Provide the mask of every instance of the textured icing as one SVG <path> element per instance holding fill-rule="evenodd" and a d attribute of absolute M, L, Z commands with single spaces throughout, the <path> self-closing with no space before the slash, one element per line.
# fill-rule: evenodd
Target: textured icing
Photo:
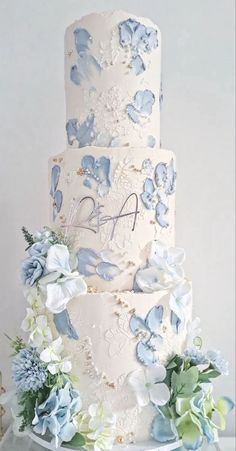
<path fill-rule="evenodd" d="M 91 14 L 74 23 L 67 29 L 65 37 L 65 77 L 68 143 L 72 147 L 97 146 L 113 146 L 114 141 L 118 146 L 145 147 L 154 143 L 159 147 L 160 143 L 160 111 L 161 85 L 161 33 L 157 26 L 147 19 L 136 17 L 128 13 L 120 11 L 100 14 Z"/>
<path fill-rule="evenodd" d="M 86 147 L 77 151 L 65 152 L 50 160 L 50 169 L 56 165 L 60 167 L 60 177 L 58 183 L 58 189 L 63 193 L 63 201 L 60 212 L 57 216 L 51 215 L 51 222 L 54 227 L 60 226 L 76 238 L 76 250 L 83 249 L 83 257 L 80 252 L 80 265 L 79 270 L 86 276 L 88 285 L 96 287 L 98 291 L 124 291 L 133 289 L 134 277 L 137 271 L 145 262 L 149 249 L 150 243 L 154 240 L 160 240 L 168 246 L 174 245 L 175 207 L 175 198 L 174 189 L 170 192 L 175 176 L 168 168 L 173 167 L 175 159 L 174 154 L 169 151 L 153 149 L 101 148 Z M 161 211 L 162 204 L 165 211 Z"/>
<path fill-rule="evenodd" d="M 136 357 L 136 350 L 139 343 L 142 339 L 139 333 L 142 326 L 134 322 L 134 318 L 146 318 L 143 324 L 150 335 L 150 331 L 157 331 L 162 343 L 154 356 L 163 364 L 175 352 L 181 352 L 186 338 L 187 324 L 191 317 L 191 305 L 186 309 L 186 324 L 182 331 L 177 335 L 173 332 L 171 324 L 171 311 L 169 305 L 169 291 L 160 291 L 152 294 L 116 293 L 104 293 L 83 295 L 69 303 L 68 309 L 71 320 L 80 337 L 79 341 L 63 338 L 68 354 L 72 356 L 73 370 L 79 378 L 79 387 L 84 396 L 83 400 L 85 406 L 97 399 L 107 400 L 118 414 L 118 421 L 117 434 L 126 437 L 133 433 L 136 441 L 150 439 L 150 427 L 156 411 L 151 408 L 146 408 L 140 413 L 132 394 L 126 385 L 126 378 L 130 372 L 140 368 L 140 364 Z"/>

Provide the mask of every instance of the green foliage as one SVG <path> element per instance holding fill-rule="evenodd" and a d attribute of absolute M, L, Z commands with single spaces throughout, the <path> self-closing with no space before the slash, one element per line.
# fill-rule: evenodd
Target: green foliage
<path fill-rule="evenodd" d="M 28 246 L 26 250 L 27 250 L 34 244 L 34 240 L 33 235 L 25 228 L 27 227 L 22 227 L 22 232 L 26 242 L 28 245 Z"/>
<path fill-rule="evenodd" d="M 5 333 L 6 338 L 10 341 L 10 346 L 13 350 L 14 352 L 11 356 L 13 357 L 19 353 L 19 352 L 27 347 L 26 343 L 24 341 L 21 337 L 17 336 L 15 337 L 17 338 L 13 339 L 6 334 Z"/>
<path fill-rule="evenodd" d="M 52 245 L 59 244 L 64 245 L 68 247 L 68 249 L 72 249 L 73 247 L 73 241 L 71 237 L 67 237 L 61 230 L 53 231 L 51 229 L 51 236 L 50 241 Z M 49 228 L 48 230 L 50 230 Z"/>
<path fill-rule="evenodd" d="M 83 436 L 81 434 L 77 433 L 76 434 L 73 438 L 69 443 L 64 443 L 61 445 L 67 447 L 65 448 L 73 449 L 83 447 L 85 444 L 85 440 Z"/>
<path fill-rule="evenodd" d="M 200 372 L 199 378 L 199 382 L 204 383 L 210 383 L 211 381 L 211 379 L 219 377 L 221 374 L 221 373 L 214 369 L 210 369 L 208 368 L 207 370 L 201 373 Z"/>
<path fill-rule="evenodd" d="M 199 376 L 199 372 L 197 367 L 192 367 L 186 371 L 183 371 L 179 373 L 179 374 L 174 371 L 172 374 L 171 382 L 172 390 L 171 404 L 176 402 L 177 397 L 178 398 L 189 398 L 193 397 L 194 391 L 197 387 Z"/>

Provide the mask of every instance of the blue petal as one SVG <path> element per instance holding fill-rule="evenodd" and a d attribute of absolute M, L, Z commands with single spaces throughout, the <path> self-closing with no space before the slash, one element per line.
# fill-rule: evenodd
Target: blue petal
<path fill-rule="evenodd" d="M 75 140 L 76 140 L 77 134 L 77 129 L 78 123 L 77 119 L 71 119 L 67 122 L 66 127 L 66 128 L 68 140 L 69 145 L 72 145 Z"/>
<path fill-rule="evenodd" d="M 151 310 L 148 314 L 146 319 L 146 323 L 149 328 L 151 331 L 152 332 L 157 333 L 160 329 L 161 324 L 162 324 L 164 312 L 164 307 L 161 305 L 160 305 L 152 308 Z"/>
<path fill-rule="evenodd" d="M 150 116 L 152 112 L 152 108 L 155 102 L 155 97 L 153 93 L 149 90 L 145 90 L 143 91 L 138 91 L 135 96 L 134 101 L 134 106 L 136 110 L 140 112 L 141 117 L 146 117 Z"/>
<path fill-rule="evenodd" d="M 153 182 L 152 179 L 148 178 L 145 180 L 144 187 L 144 192 L 146 192 L 150 194 L 153 194 L 155 191 L 155 187 Z"/>
<path fill-rule="evenodd" d="M 130 45 L 131 45 L 132 40 L 132 36 L 135 25 L 138 22 L 136 22 L 131 19 L 128 20 L 123 22 L 119 24 L 120 43 L 122 47 L 126 47 Z"/>
<path fill-rule="evenodd" d="M 130 328 L 133 334 L 136 336 L 141 332 L 149 333 L 150 335 L 150 332 L 145 322 L 142 318 L 135 315 L 132 315 L 131 319 L 130 320 Z"/>
<path fill-rule="evenodd" d="M 169 210 L 167 206 L 165 205 L 160 201 L 159 201 L 156 207 L 156 220 L 158 223 L 162 228 L 166 228 L 169 227 L 169 223 L 167 219 L 165 217 Z"/>
<path fill-rule="evenodd" d="M 115 265 L 108 262 L 102 262 L 98 264 L 96 268 L 96 272 L 98 276 L 106 281 L 110 281 L 114 280 L 115 277 L 120 274 L 120 269 Z"/>
<path fill-rule="evenodd" d="M 66 335 L 68 338 L 76 340 L 80 339 L 74 328 L 72 324 L 67 310 L 65 310 L 57 314 L 54 314 L 53 319 L 54 319 L 54 323 L 59 334 L 62 335 Z"/>
<path fill-rule="evenodd" d="M 51 172 L 51 187 L 50 194 L 53 198 L 55 193 L 55 192 L 57 189 L 58 184 L 59 182 L 61 171 L 61 169 L 59 165 L 54 165 Z"/>
<path fill-rule="evenodd" d="M 165 185 L 165 191 L 167 195 L 172 195 L 176 190 L 176 180 L 177 176 L 174 164 L 174 161 L 173 158 L 167 168 L 167 171 Z"/>
<path fill-rule="evenodd" d="M 139 123 L 140 121 L 140 117 L 139 112 L 135 109 L 133 105 L 129 104 L 127 107 L 127 111 L 128 115 L 133 122 L 135 123 Z"/>
<path fill-rule="evenodd" d="M 156 364 L 157 362 L 157 360 L 153 352 L 147 344 L 141 341 L 142 342 L 138 343 L 136 351 L 137 353 L 137 358 L 140 362 L 141 363 L 146 366 L 150 366 Z"/>
<path fill-rule="evenodd" d="M 158 415 L 154 420 L 152 426 L 152 430 L 151 434 L 154 440 L 158 442 L 163 443 L 176 439 L 176 434 L 173 430 L 172 424 L 171 424 L 170 420 L 160 415 Z"/>
<path fill-rule="evenodd" d="M 138 55 L 135 57 L 133 57 L 132 62 L 132 67 L 134 71 L 135 75 L 139 75 L 143 73 L 146 69 L 146 67 L 142 58 Z"/>
<path fill-rule="evenodd" d="M 98 255 L 93 249 L 87 248 L 80 248 L 76 254 L 78 263 L 78 269 L 79 273 L 87 277 L 91 276 L 96 274 L 96 267 L 100 260 Z"/>
<path fill-rule="evenodd" d="M 59 190 L 57 190 L 54 195 L 54 204 L 56 208 L 57 213 L 59 213 L 60 212 L 63 200 L 63 195 L 61 191 Z"/>
<path fill-rule="evenodd" d="M 92 172 L 94 171 L 95 165 L 95 159 L 94 157 L 90 155 L 87 155 L 83 157 L 81 163 L 82 168 L 86 170 L 86 169 Z"/>
<path fill-rule="evenodd" d="M 172 328 L 175 334 L 179 334 L 181 330 L 181 321 L 179 317 L 172 311 L 171 314 L 171 322 Z"/>
<path fill-rule="evenodd" d="M 90 113 L 86 120 L 79 126 L 78 127 L 76 137 L 77 140 L 80 148 L 89 145 L 91 145 L 95 137 L 94 128 L 93 130 L 95 120 L 95 116 L 94 113 Z"/>
<path fill-rule="evenodd" d="M 167 177 L 167 164 L 165 163 L 158 163 L 155 169 L 155 180 L 157 187 L 162 187 L 166 181 Z"/>
<path fill-rule="evenodd" d="M 70 77 L 72 82 L 76 84 L 76 85 L 80 85 L 82 80 L 81 74 L 78 69 L 77 65 L 73 65 L 71 68 Z"/>
<path fill-rule="evenodd" d="M 78 28 L 74 31 L 75 40 L 75 44 L 77 52 L 80 54 L 89 50 L 89 44 L 90 44 L 92 40 L 91 36 L 87 30 L 86 29 Z"/>
<path fill-rule="evenodd" d="M 98 173 L 99 173 L 101 179 L 103 179 L 104 175 L 109 187 L 111 186 L 111 164 L 110 159 L 105 157 L 101 157 L 98 161 L 99 169 Z"/>
<path fill-rule="evenodd" d="M 90 189 L 92 188 L 92 184 L 90 179 L 86 178 L 83 183 L 84 186 Z"/>
<path fill-rule="evenodd" d="M 153 148 L 155 147 L 156 143 L 156 139 L 155 137 L 150 135 L 149 137 L 148 135 L 148 141 L 147 143 L 148 147 Z"/>
<path fill-rule="evenodd" d="M 147 341 L 147 345 L 149 346 L 152 351 L 159 351 L 163 344 L 163 337 L 159 335 L 152 335 L 150 339 Z"/>

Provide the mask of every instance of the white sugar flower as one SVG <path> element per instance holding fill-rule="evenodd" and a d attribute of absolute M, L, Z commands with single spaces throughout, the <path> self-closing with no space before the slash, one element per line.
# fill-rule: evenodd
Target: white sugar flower
<path fill-rule="evenodd" d="M 149 261 L 149 265 L 154 266 L 160 270 L 170 274 L 172 276 L 172 280 L 176 282 L 184 278 L 184 272 L 182 266 L 185 260 L 185 251 L 181 248 L 167 247 L 159 241 L 153 241 L 150 254 L 148 261 Z"/>
<path fill-rule="evenodd" d="M 182 322 L 186 321 L 185 320 L 186 307 L 191 303 L 192 296 L 191 293 L 191 285 L 188 281 L 184 280 L 184 281 L 178 284 L 172 291 L 170 295 L 170 302 L 169 300 L 171 310 L 173 311 L 180 320 Z"/>
<path fill-rule="evenodd" d="M 53 375 L 57 374 L 59 372 L 65 373 L 69 373 L 72 369 L 72 365 L 68 358 L 66 358 L 62 359 L 61 355 L 64 349 L 61 336 L 59 338 L 53 341 L 46 349 L 41 352 L 40 357 L 40 358 L 43 362 L 48 363 L 48 371 Z"/>
<path fill-rule="evenodd" d="M 46 307 L 54 314 L 60 313 L 65 310 L 67 305 L 70 300 L 78 296 L 87 292 L 87 286 L 82 276 L 76 271 L 72 271 L 70 265 L 70 255 L 67 247 L 63 245 L 54 245 L 49 248 L 46 263 L 46 267 L 49 274 L 40 281 L 42 287 L 46 287 Z"/>
<path fill-rule="evenodd" d="M 27 314 L 21 325 L 21 329 L 25 332 L 31 332 L 34 330 L 35 326 L 35 322 L 36 320 L 34 311 L 30 308 L 26 308 Z"/>
<path fill-rule="evenodd" d="M 166 370 L 164 366 L 160 365 L 155 365 L 157 366 L 152 366 L 146 369 L 141 369 L 137 370 L 130 374 L 128 378 L 128 382 L 132 388 L 136 396 L 138 403 L 141 407 L 144 407 L 151 403 L 157 406 L 163 406 L 169 401 L 170 397 L 170 392 L 167 386 L 163 381 L 165 380 L 166 376 Z"/>
<path fill-rule="evenodd" d="M 42 312 L 44 309 L 44 304 L 42 300 L 42 296 L 38 289 L 34 287 L 31 288 L 27 289 L 26 289 L 24 293 L 25 296 L 33 311 L 38 314 Z"/>
<path fill-rule="evenodd" d="M 35 327 L 32 331 L 30 335 L 29 341 L 31 342 L 34 347 L 39 348 L 53 340 L 52 339 L 52 334 L 50 329 L 48 326 L 47 317 L 43 315 L 41 315 L 35 318 Z"/>
<path fill-rule="evenodd" d="M 149 268 L 142 269 L 137 272 L 136 277 L 136 282 L 142 292 L 147 293 L 152 293 L 156 291 L 162 290 L 166 290 L 172 286 L 173 282 L 171 275 L 161 270 L 160 270 L 156 267 L 147 267 Z"/>

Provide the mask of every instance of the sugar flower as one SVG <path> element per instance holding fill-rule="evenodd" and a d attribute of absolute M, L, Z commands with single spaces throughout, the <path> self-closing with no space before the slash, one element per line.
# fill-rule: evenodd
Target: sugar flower
<path fill-rule="evenodd" d="M 179 248 L 169 248 L 157 240 L 152 243 L 151 249 L 146 268 L 139 270 L 136 275 L 136 284 L 142 292 L 151 293 L 160 290 L 165 290 L 173 287 L 184 279 L 184 272 L 182 266 L 185 259 L 185 254 L 183 249 Z"/>
<path fill-rule="evenodd" d="M 221 355 L 220 351 L 208 351 L 207 353 L 207 357 L 212 366 L 223 375 L 228 375 L 229 373 L 229 364 Z"/>
<path fill-rule="evenodd" d="M 152 366 L 144 370 L 140 369 L 135 371 L 128 376 L 128 381 L 130 385 L 134 391 L 136 395 L 138 403 L 141 407 L 147 406 L 150 402 L 157 406 L 163 406 L 169 401 L 170 397 L 170 393 L 167 385 L 163 382 L 166 377 L 166 370 L 164 366 L 160 365 L 155 365 L 157 366 Z"/>
<path fill-rule="evenodd" d="M 35 318 L 35 323 L 29 338 L 29 340 L 34 347 L 39 348 L 51 341 L 52 341 L 52 335 L 51 330 L 48 325 L 47 318 L 47 317 L 43 315 L 39 315 L 39 316 Z M 32 320 L 29 315 L 29 318 L 25 317 L 27 318 L 23 321 L 23 328 L 27 323 L 28 322 Z"/>
<path fill-rule="evenodd" d="M 74 415 L 75 415 L 81 410 L 82 404 L 80 394 L 78 391 L 73 389 L 69 382 L 63 388 L 53 387 L 47 400 L 42 405 L 36 405 L 34 419 L 32 423 L 34 432 L 40 435 L 44 435 L 49 431 L 53 437 L 53 444 L 57 447 L 63 442 L 70 442 L 76 433 L 77 431 L 76 427 L 72 420 Z"/>
<path fill-rule="evenodd" d="M 62 343 L 62 339 L 60 336 L 59 338 L 51 343 L 46 349 L 42 351 L 40 355 L 40 359 L 49 365 L 47 367 L 49 372 L 53 375 L 54 375 L 60 372 L 64 373 L 68 373 L 72 370 L 72 365 L 68 358 L 62 359 L 61 355 L 64 349 L 64 347 Z"/>
<path fill-rule="evenodd" d="M 29 287 L 30 287 L 34 286 L 37 281 L 43 276 L 45 269 L 46 261 L 44 257 L 40 255 L 33 255 L 25 260 L 22 264 L 21 275 L 23 284 Z"/>
<path fill-rule="evenodd" d="M 205 353 L 195 348 L 190 348 L 185 351 L 184 356 L 191 361 L 192 364 L 197 365 L 205 365 L 209 364 L 209 361 Z"/>
<path fill-rule="evenodd" d="M 87 285 L 77 271 L 72 271 L 70 264 L 70 255 L 67 246 L 57 244 L 50 247 L 48 253 L 46 261 L 46 267 L 49 274 L 41 280 L 41 286 L 46 288 L 46 306 L 54 314 L 62 312 L 66 307 L 68 302 L 72 299 L 87 292 Z"/>
<path fill-rule="evenodd" d="M 185 321 L 185 315 L 186 307 L 190 304 L 191 300 L 191 285 L 188 281 L 184 281 L 180 283 L 172 290 L 170 297 L 170 302 L 169 300 L 171 310 L 172 310 L 182 323 L 183 322 Z"/>
<path fill-rule="evenodd" d="M 36 314 L 37 314 L 41 313 L 44 309 L 44 305 L 42 297 L 42 292 L 41 294 L 40 290 L 35 287 L 31 287 L 33 288 L 29 288 L 25 289 L 24 294 L 25 297 L 31 308 L 34 312 Z"/>
<path fill-rule="evenodd" d="M 89 451 L 107 451 L 112 449 L 114 444 L 115 436 L 116 416 L 107 409 L 107 406 L 101 403 L 97 404 L 93 404 L 89 407 L 88 412 L 82 412 L 77 415 L 74 420 L 78 431 L 80 433 L 84 436 L 85 440 L 85 444 L 83 448 Z"/>
<path fill-rule="evenodd" d="M 16 385 L 18 393 L 19 392 L 37 391 L 44 386 L 47 376 L 47 372 L 45 366 L 41 361 L 38 353 L 35 348 L 30 347 L 22 350 L 15 358 L 13 361 L 12 368 L 13 379 Z"/>

